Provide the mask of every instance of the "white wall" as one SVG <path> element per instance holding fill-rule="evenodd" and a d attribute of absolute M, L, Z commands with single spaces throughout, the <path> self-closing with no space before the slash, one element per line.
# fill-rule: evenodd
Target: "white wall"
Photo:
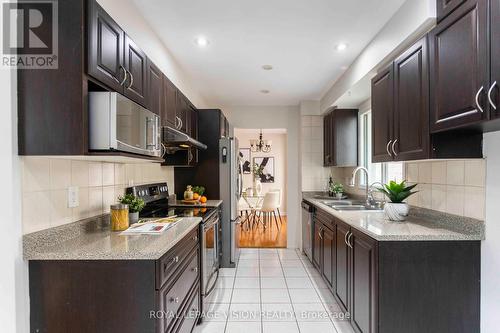
<path fill-rule="evenodd" d="M 196 81 L 189 77 L 172 56 L 160 39 L 130 0 L 96 0 L 144 51 L 153 61 L 167 76 L 191 101 L 197 108 L 206 108 L 211 106 L 204 96 L 198 94 Z"/>
<path fill-rule="evenodd" d="M 300 181 L 300 159 L 299 154 L 300 138 L 300 112 L 298 106 L 232 106 L 222 108 L 230 123 L 232 128 L 285 128 L 287 132 L 287 210 L 288 224 L 287 247 L 292 248 L 296 248 L 300 247 L 301 232 L 300 221 L 300 204 L 301 200 Z"/>
<path fill-rule="evenodd" d="M 0 125 L 0 157 L 1 163 L 0 170 L 2 189 L 0 193 L 0 202 L 2 202 L 2 211 L 0 219 L 0 266 L 2 270 L 0 277 L 0 322 L 2 332 L 28 332 L 29 309 L 28 292 L 27 264 L 22 259 L 22 238 L 20 205 L 21 199 L 19 158 L 17 154 L 17 97 L 15 73 L 7 70 L 0 70 L 0 97 L 2 112 L 2 121 Z"/>
<path fill-rule="evenodd" d="M 500 208 L 498 203 L 500 202 L 500 152 L 498 148 L 500 141 L 500 132 L 484 134 L 484 154 L 487 163 L 486 170 L 486 240 L 482 242 L 481 253 L 481 333 L 491 333 L 498 332 L 500 307 L 500 289 L 499 285 L 500 279 L 500 223 L 499 219 L 500 213 Z"/>
<path fill-rule="evenodd" d="M 264 194 L 265 193 L 273 189 L 280 189 L 282 194 L 282 205 L 280 209 L 281 214 L 286 215 L 287 209 L 286 203 L 287 197 L 286 195 L 287 191 L 286 181 L 287 173 L 287 133 L 269 133 L 265 131 L 263 134 L 263 140 L 272 140 L 272 150 L 268 153 L 258 152 L 260 153 L 250 153 L 251 162 L 252 164 L 255 157 L 274 157 L 274 183 L 263 183 L 262 185 Z M 234 136 L 238 138 L 240 148 L 250 148 L 250 140 L 258 139 L 260 131 L 258 129 L 249 131 L 248 130 L 234 129 Z M 253 186 L 253 174 L 243 174 L 243 189 L 248 188 Z"/>
<path fill-rule="evenodd" d="M 435 23 L 435 17 L 436 5 L 435 0 L 407 0 L 362 52 L 338 80 L 326 91 L 321 100 L 321 111 L 323 112 L 332 105 L 357 83 L 362 80 L 367 76 L 373 76 L 374 70 L 406 47 L 418 37 L 431 28 Z"/>

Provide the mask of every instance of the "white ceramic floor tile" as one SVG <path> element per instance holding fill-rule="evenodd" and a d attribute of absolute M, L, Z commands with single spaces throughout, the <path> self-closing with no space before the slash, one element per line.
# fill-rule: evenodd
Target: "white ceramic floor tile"
<path fill-rule="evenodd" d="M 337 333 L 336 329 L 335 328 L 331 322 L 325 322 L 327 321 L 323 322 L 299 322 L 299 328 L 301 333 Z"/>
<path fill-rule="evenodd" d="M 327 288 L 327 285 L 322 278 L 323 277 L 317 276 L 313 276 L 315 277 L 311 277 L 310 279 L 313 286 L 318 289 Z"/>
<path fill-rule="evenodd" d="M 261 288 L 264 289 L 283 288 L 287 288 L 284 277 L 261 277 Z"/>
<path fill-rule="evenodd" d="M 252 252 L 248 253 L 241 253 L 239 258 L 240 260 L 251 259 L 258 259 L 259 257 L 259 253 L 257 252 L 253 253 Z"/>
<path fill-rule="evenodd" d="M 299 331 L 298 326 L 296 322 L 263 322 L 262 327 L 263 325 L 263 333 L 299 333 Z M 320 332 L 315 332 L 318 333 L 322 333 Z"/>
<path fill-rule="evenodd" d="M 329 289 L 317 289 L 318 294 L 320 298 L 323 303 L 337 303 L 332 293 Z"/>
<path fill-rule="evenodd" d="M 227 322 L 206 321 L 199 325 L 194 328 L 193 333 L 223 333 L 225 329 L 226 323 Z"/>
<path fill-rule="evenodd" d="M 286 277 L 286 281 L 288 288 L 293 289 L 313 289 L 314 287 L 311 281 L 308 277 Z"/>
<path fill-rule="evenodd" d="M 261 322 L 261 304 L 239 303 L 235 303 L 230 305 L 230 309 L 228 321 L 254 321 Z"/>
<path fill-rule="evenodd" d="M 240 248 L 240 254 L 249 254 L 249 253 L 253 254 L 261 252 L 259 248 Z"/>
<path fill-rule="evenodd" d="M 236 272 L 236 268 L 221 268 L 219 271 L 219 276 L 228 277 L 235 276 Z"/>
<path fill-rule="evenodd" d="M 260 267 L 281 267 L 281 264 L 279 259 L 265 259 L 260 261 Z"/>
<path fill-rule="evenodd" d="M 228 303 L 205 303 L 204 306 L 204 316 L 203 320 L 206 321 L 211 321 L 226 322 L 228 318 L 230 304 Z"/>
<path fill-rule="evenodd" d="M 321 303 L 321 301 L 317 294 L 309 289 L 289 289 L 290 296 L 292 301 L 292 303 Z"/>
<path fill-rule="evenodd" d="M 294 303 L 293 306 L 295 314 L 297 321 L 330 321 L 329 313 L 321 303 Z"/>
<path fill-rule="evenodd" d="M 277 259 L 279 259 L 279 257 L 277 253 L 260 253 L 260 260 Z"/>
<path fill-rule="evenodd" d="M 259 268 L 253 267 L 239 267 L 236 274 L 237 277 L 259 277 Z"/>
<path fill-rule="evenodd" d="M 284 250 L 278 250 L 278 252 L 280 259 L 284 260 L 295 259 L 299 259 L 299 257 L 295 251 L 293 250 L 288 249 Z"/>
<path fill-rule="evenodd" d="M 288 294 L 288 290 L 286 289 L 262 289 L 261 292 L 262 303 L 290 303 L 290 298 Z"/>
<path fill-rule="evenodd" d="M 287 303 L 262 303 L 262 321 L 295 321 L 294 309 L 291 304 Z"/>
<path fill-rule="evenodd" d="M 248 277 L 250 278 L 242 277 L 237 277 L 235 280 L 234 288 L 237 289 L 242 289 L 240 288 L 249 289 L 260 289 L 260 279 L 257 277 Z"/>
<path fill-rule="evenodd" d="M 229 288 L 224 288 L 226 289 L 214 289 L 208 296 L 206 301 L 209 303 L 230 303 L 233 289 Z"/>
<path fill-rule="evenodd" d="M 259 253 L 271 253 L 278 254 L 277 249 L 269 248 L 260 248 L 259 251 Z"/>
<path fill-rule="evenodd" d="M 300 267 L 284 267 L 283 269 L 285 277 L 308 277 L 308 275 L 304 268 Z"/>
<path fill-rule="evenodd" d="M 281 260 L 281 263 L 282 267 L 298 267 L 302 268 L 303 266 L 302 262 L 299 260 Z"/>
<path fill-rule="evenodd" d="M 260 299 L 260 292 L 259 290 L 251 289 L 234 289 L 231 301 L 231 304 L 238 303 L 256 303 L 260 304 L 261 300 Z"/>
<path fill-rule="evenodd" d="M 226 328 L 225 333 L 241 333 L 245 332 L 252 333 L 260 333 L 261 331 L 261 323 L 259 322 L 228 322 Z"/>
<path fill-rule="evenodd" d="M 240 259 L 238 262 L 238 268 L 243 267 L 259 267 L 259 259 Z"/>
<path fill-rule="evenodd" d="M 261 267 L 260 270 L 261 276 L 264 277 L 283 277 L 283 271 L 281 267 Z"/>
<path fill-rule="evenodd" d="M 216 287 L 217 288 L 221 289 L 228 288 L 233 288 L 234 280 L 235 280 L 234 277 L 227 277 L 219 276 L 217 280 Z"/>

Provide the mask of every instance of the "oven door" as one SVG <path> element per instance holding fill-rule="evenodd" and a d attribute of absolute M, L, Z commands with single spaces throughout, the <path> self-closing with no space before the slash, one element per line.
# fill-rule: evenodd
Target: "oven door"
<path fill-rule="evenodd" d="M 203 270 L 202 293 L 204 297 L 208 296 L 215 287 L 217 282 L 219 269 L 218 250 L 218 242 L 219 244 L 218 235 L 219 221 L 218 214 L 216 213 L 207 219 L 207 221 L 202 224 L 203 231 L 202 246 L 202 260 Z"/>

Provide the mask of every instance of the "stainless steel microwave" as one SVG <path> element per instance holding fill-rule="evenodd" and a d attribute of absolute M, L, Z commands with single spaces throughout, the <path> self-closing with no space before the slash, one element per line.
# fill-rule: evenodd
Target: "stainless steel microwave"
<path fill-rule="evenodd" d="M 161 156 L 160 125 L 160 119 L 156 114 L 146 109 L 120 94 L 115 92 L 89 92 L 89 126 L 90 130 L 89 137 L 90 150 L 115 150 L 151 156 Z"/>

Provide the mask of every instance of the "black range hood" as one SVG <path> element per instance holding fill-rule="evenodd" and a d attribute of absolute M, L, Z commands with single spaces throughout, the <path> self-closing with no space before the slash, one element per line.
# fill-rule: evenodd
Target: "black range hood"
<path fill-rule="evenodd" d="M 162 138 L 163 144 L 166 148 L 170 150 L 174 150 L 187 149 L 192 147 L 205 150 L 207 149 L 207 145 L 202 143 L 188 135 L 174 128 L 169 126 L 162 127 Z"/>

